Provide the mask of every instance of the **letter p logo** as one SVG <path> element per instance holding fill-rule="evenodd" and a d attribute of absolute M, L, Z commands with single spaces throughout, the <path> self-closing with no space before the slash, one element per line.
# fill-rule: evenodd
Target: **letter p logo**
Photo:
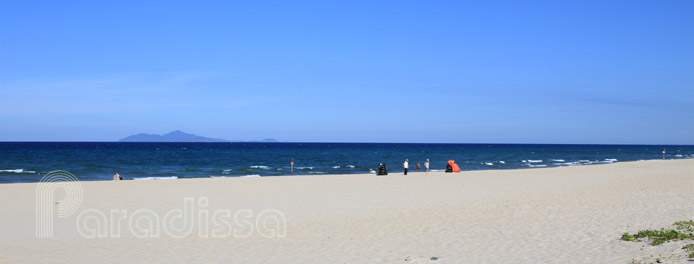
<path fill-rule="evenodd" d="M 69 172 L 60 170 L 50 172 L 41 178 L 37 186 L 36 193 L 36 237 L 53 237 L 53 222 L 54 208 L 57 208 L 58 217 L 67 217 L 75 213 L 82 203 L 83 195 L 82 187 L 77 177 Z M 62 189 L 66 196 L 61 200 L 57 201 L 53 200 L 56 189 Z"/>

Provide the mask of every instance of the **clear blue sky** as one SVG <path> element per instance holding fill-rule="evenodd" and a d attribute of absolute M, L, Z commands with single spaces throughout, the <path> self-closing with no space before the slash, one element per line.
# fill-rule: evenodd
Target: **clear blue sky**
<path fill-rule="evenodd" d="M 236 1 L 158 1 L 80 1 L 3 1 L 0 5 L 0 141 L 110 141 L 141 132 L 162 134 L 177 129 L 205 136 L 235 140 L 249 140 L 270 137 L 283 141 L 340 142 L 558 143 L 605 143 L 694 144 L 694 0 L 673 1 Z"/>

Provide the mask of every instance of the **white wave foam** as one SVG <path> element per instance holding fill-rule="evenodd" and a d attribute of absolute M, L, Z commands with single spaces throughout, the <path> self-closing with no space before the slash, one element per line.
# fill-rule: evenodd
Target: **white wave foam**
<path fill-rule="evenodd" d="M 222 171 L 227 172 L 229 172 L 233 170 L 231 169 L 225 169 Z"/>
<path fill-rule="evenodd" d="M 348 165 L 344 167 L 351 168 L 355 168 L 355 166 L 353 165 Z"/>
<path fill-rule="evenodd" d="M 565 162 L 565 160 L 563 159 L 552 159 L 549 161 L 558 162 Z"/>
<path fill-rule="evenodd" d="M 678 155 L 676 155 L 674 156 L 680 158 L 684 156 L 680 154 L 676 154 Z"/>
<path fill-rule="evenodd" d="M 372 169 L 369 171 L 369 173 L 374 174 L 376 173 L 376 171 Z"/>
<path fill-rule="evenodd" d="M 315 168 L 313 167 L 293 167 L 296 169 L 301 169 L 299 170 L 307 169 L 312 170 Z"/>
<path fill-rule="evenodd" d="M 505 164 L 506 162 L 502 160 L 503 161 L 499 161 L 500 164 Z"/>
<path fill-rule="evenodd" d="M 7 170 L 0 170 L 0 172 L 4 172 L 19 173 L 35 173 L 35 171 L 24 171 L 24 169 L 9 169 Z"/>
<path fill-rule="evenodd" d="M 486 163 L 482 163 L 489 166 L 493 166 L 494 164 L 490 162 L 484 162 Z"/>
<path fill-rule="evenodd" d="M 307 173 L 311 174 L 325 174 L 325 172 L 315 171 L 312 171 Z"/>
<path fill-rule="evenodd" d="M 134 180 L 163 180 L 178 179 L 178 177 L 176 176 L 171 176 L 167 177 L 148 177 L 134 178 Z"/>
<path fill-rule="evenodd" d="M 340 166 L 334 166 L 331 168 L 336 169 L 338 169 L 342 167 Z"/>
<path fill-rule="evenodd" d="M 236 176 L 220 176 L 210 175 L 210 178 L 231 178 L 248 177 L 261 177 L 260 175 L 254 174 L 252 175 Z"/>
<path fill-rule="evenodd" d="M 436 169 L 431 169 L 430 172 L 443 172 L 446 170 Z"/>
<path fill-rule="evenodd" d="M 7 172 L 18 173 L 22 173 L 23 171 L 23 169 L 10 169 L 6 170 L 0 170 L 0 172 Z"/>
<path fill-rule="evenodd" d="M 528 163 L 539 163 L 543 162 L 543 160 L 527 160 Z"/>
<path fill-rule="evenodd" d="M 528 166 L 532 168 L 534 168 L 547 167 L 547 165 L 535 165 L 529 164 Z"/>
<path fill-rule="evenodd" d="M 257 165 L 252 165 L 254 166 L 249 166 L 250 168 L 259 169 L 270 169 L 270 167 L 269 166 Z"/>

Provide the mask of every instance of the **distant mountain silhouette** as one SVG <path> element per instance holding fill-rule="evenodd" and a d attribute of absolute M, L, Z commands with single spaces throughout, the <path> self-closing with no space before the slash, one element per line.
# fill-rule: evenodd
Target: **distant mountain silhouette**
<path fill-rule="evenodd" d="M 163 135 L 153 134 L 148 134 L 142 133 L 134 135 L 129 136 L 125 138 L 119 140 L 119 142 L 229 142 L 228 140 L 220 139 L 209 138 L 192 134 L 187 133 L 177 130 Z"/>
<path fill-rule="evenodd" d="M 119 142 L 232 142 L 224 139 L 219 139 L 209 138 L 192 134 L 187 133 L 177 130 L 163 135 L 142 133 L 129 136 L 119 140 Z M 275 139 L 271 138 L 266 138 L 261 140 L 247 141 L 234 141 L 237 142 L 258 142 L 271 143 L 280 142 Z"/>

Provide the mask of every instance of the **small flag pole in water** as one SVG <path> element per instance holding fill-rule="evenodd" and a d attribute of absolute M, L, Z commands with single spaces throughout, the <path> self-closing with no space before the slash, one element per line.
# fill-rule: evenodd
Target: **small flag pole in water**
<path fill-rule="evenodd" d="M 666 148 L 664 148 L 663 153 L 663 159 L 665 159 L 666 152 Z"/>
<path fill-rule="evenodd" d="M 294 159 L 292 156 L 291 161 L 290 165 L 291 163 L 291 173 L 293 174 Z"/>

